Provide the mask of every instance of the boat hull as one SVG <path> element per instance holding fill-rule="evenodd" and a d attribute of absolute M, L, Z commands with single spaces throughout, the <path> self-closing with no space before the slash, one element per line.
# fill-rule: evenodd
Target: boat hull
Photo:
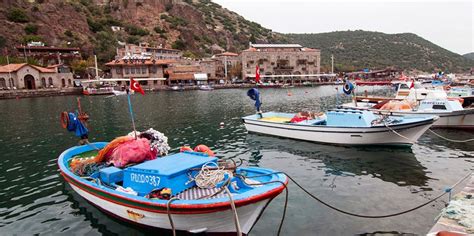
<path fill-rule="evenodd" d="M 249 132 L 257 133 L 294 139 L 323 143 L 342 145 L 412 145 L 432 124 L 434 120 L 429 120 L 415 123 L 391 127 L 391 129 L 384 126 L 382 127 L 358 128 L 338 127 L 304 126 L 285 123 L 278 123 L 252 120 L 244 118 L 244 125 Z"/>
<path fill-rule="evenodd" d="M 171 230 L 170 222 L 166 213 L 161 213 L 151 212 L 128 206 L 126 206 L 106 200 L 88 192 L 73 184 L 69 183 L 73 190 L 93 205 L 110 215 L 131 223 L 151 227 Z M 227 233 L 236 232 L 236 228 L 234 222 L 232 209 L 227 210 L 200 214 L 171 214 L 176 230 L 189 231 L 189 232 L 198 231 L 204 231 L 210 233 Z M 237 207 L 237 212 L 243 234 L 248 234 L 254 224 L 265 207 L 271 199 L 267 199 L 253 204 Z M 203 229 L 203 225 L 208 226 Z"/>

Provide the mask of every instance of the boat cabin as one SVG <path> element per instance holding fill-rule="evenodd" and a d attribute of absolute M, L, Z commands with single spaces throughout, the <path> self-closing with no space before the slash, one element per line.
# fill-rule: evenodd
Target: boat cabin
<path fill-rule="evenodd" d="M 455 111 L 464 110 L 461 103 L 457 100 L 439 99 L 426 99 L 422 101 L 421 100 L 419 107 L 418 106 L 418 111 L 444 111 L 448 112 Z"/>
<path fill-rule="evenodd" d="M 373 112 L 369 111 L 350 109 L 336 109 L 334 110 L 330 110 L 326 113 L 327 117 L 327 121 L 326 122 L 327 126 L 344 127 L 370 127 L 372 126 L 371 122 L 377 118 Z"/>

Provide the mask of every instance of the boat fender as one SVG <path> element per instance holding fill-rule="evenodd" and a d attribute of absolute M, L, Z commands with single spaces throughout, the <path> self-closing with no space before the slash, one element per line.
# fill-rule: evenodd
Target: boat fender
<path fill-rule="evenodd" d="M 60 120 L 62 128 L 65 128 L 63 129 L 67 128 L 68 124 L 69 126 L 69 117 L 68 112 L 65 111 L 61 113 L 60 116 Z"/>

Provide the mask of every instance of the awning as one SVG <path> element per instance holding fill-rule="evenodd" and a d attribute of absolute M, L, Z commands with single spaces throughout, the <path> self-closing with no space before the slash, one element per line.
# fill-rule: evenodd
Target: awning
<path fill-rule="evenodd" d="M 197 73 L 199 74 L 194 74 L 194 79 L 200 81 L 204 81 L 208 80 L 207 74 L 203 73 Z"/>

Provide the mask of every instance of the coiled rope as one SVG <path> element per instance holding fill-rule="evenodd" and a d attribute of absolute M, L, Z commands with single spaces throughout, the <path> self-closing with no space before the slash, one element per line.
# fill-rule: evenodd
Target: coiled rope
<path fill-rule="evenodd" d="M 474 141 L 474 137 L 473 139 L 461 140 L 457 140 L 451 139 L 444 137 L 430 129 L 429 130 L 429 131 L 438 137 L 443 139 L 447 141 L 459 143 L 469 142 Z"/>
<path fill-rule="evenodd" d="M 231 179 L 233 175 L 231 171 L 225 170 L 225 166 L 219 166 L 217 163 L 213 162 L 208 162 L 203 165 L 201 169 L 198 173 L 193 179 L 198 187 L 202 188 L 206 188 L 208 189 L 217 187 L 218 183 L 219 183 L 224 180 L 226 172 L 228 174 Z"/>

